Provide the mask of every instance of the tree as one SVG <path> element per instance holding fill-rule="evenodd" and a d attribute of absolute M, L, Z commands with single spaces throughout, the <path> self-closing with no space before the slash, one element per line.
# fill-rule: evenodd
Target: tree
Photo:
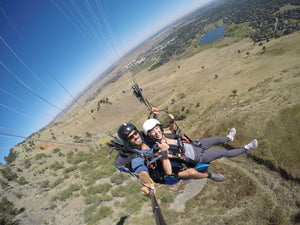
<path fill-rule="evenodd" d="M 235 98 L 237 95 L 238 90 L 234 89 L 233 91 L 232 89 L 232 95 L 229 96 Z"/>

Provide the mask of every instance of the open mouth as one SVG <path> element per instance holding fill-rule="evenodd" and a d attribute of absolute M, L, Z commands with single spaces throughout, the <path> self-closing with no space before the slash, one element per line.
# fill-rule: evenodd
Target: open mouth
<path fill-rule="evenodd" d="M 155 139 L 161 139 L 162 138 L 161 133 L 159 133 L 159 132 L 155 134 Z"/>

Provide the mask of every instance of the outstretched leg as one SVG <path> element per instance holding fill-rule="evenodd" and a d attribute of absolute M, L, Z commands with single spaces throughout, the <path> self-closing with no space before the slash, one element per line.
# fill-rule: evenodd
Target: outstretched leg
<path fill-rule="evenodd" d="M 201 163 L 210 163 L 210 162 L 219 158 L 226 157 L 235 157 L 245 152 L 245 148 L 242 148 L 238 149 L 234 149 L 230 150 L 222 149 L 213 149 L 205 151 L 204 155 L 202 159 Z"/>
<path fill-rule="evenodd" d="M 228 135 L 226 137 L 222 137 L 220 136 L 216 137 L 206 138 L 199 140 L 201 144 L 201 148 L 205 149 L 205 150 L 213 146 L 221 143 L 232 142 L 236 133 L 236 129 L 235 128 L 231 128 Z"/>
<path fill-rule="evenodd" d="M 214 160 L 219 158 L 226 157 L 235 157 L 245 152 L 249 154 L 250 153 L 256 148 L 258 144 L 256 139 L 255 139 L 246 145 L 242 148 L 229 150 L 223 149 L 215 149 L 207 150 L 205 151 L 203 156 L 199 155 L 199 162 L 204 163 L 209 163 Z M 202 160 L 201 158 L 202 156 Z"/>
<path fill-rule="evenodd" d="M 218 136 L 219 137 L 215 137 L 205 138 L 200 140 L 201 146 L 200 146 L 201 148 L 206 150 L 207 149 L 208 149 L 213 146 L 221 143 L 225 143 L 229 141 L 229 138 L 228 137 L 224 137 Z"/>

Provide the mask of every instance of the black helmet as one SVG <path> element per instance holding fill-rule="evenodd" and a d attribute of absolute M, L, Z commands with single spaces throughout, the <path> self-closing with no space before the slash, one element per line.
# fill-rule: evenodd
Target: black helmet
<path fill-rule="evenodd" d="M 131 123 L 125 123 L 121 125 L 118 130 L 118 135 L 120 139 L 124 142 L 124 144 L 128 142 L 127 139 L 128 135 L 134 130 L 137 130 L 135 126 Z"/>

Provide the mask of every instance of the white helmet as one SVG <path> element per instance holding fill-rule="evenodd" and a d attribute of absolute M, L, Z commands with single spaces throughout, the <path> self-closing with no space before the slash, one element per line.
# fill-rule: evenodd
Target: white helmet
<path fill-rule="evenodd" d="M 157 120 L 155 119 L 149 119 L 145 121 L 142 127 L 143 127 L 143 131 L 146 136 L 148 132 L 148 131 L 152 130 L 155 126 L 160 125 L 162 124 Z"/>

